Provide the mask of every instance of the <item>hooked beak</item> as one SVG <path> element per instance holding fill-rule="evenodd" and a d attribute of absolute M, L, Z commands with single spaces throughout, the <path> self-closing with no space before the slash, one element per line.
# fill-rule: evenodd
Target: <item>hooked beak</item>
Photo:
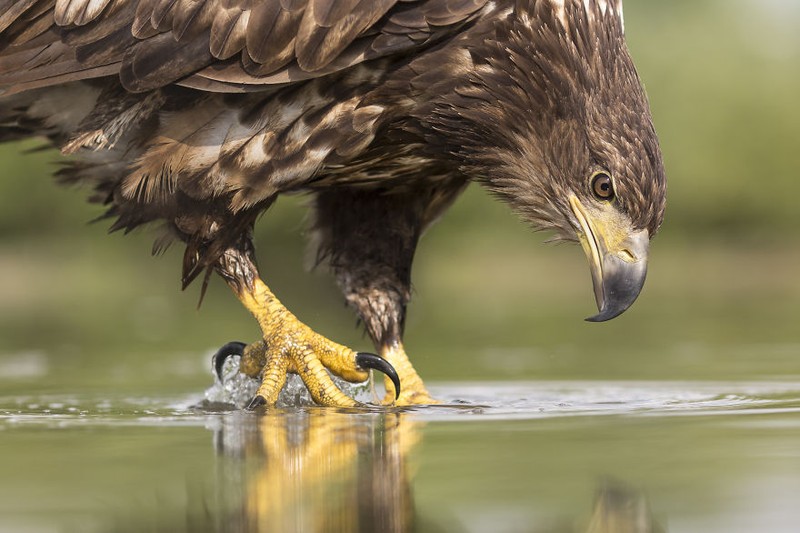
<path fill-rule="evenodd" d="M 570 205 L 580 225 L 578 237 L 589 260 L 596 301 L 599 311 L 597 315 L 585 319 L 591 322 L 607 321 L 620 315 L 632 305 L 641 291 L 646 277 L 649 242 L 648 230 L 633 231 L 627 218 L 610 205 L 600 208 L 584 206 L 575 196 L 570 196 Z"/>

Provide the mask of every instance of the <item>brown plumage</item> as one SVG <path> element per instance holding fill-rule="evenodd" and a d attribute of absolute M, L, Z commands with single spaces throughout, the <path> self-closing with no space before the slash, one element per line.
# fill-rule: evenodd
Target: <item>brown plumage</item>
<path fill-rule="evenodd" d="M 644 262 L 647 242 L 664 218 L 665 182 L 660 152 L 644 93 L 624 42 L 620 0 L 0 0 L 0 139 L 44 136 L 71 158 L 58 177 L 63 181 L 88 183 L 95 189 L 94 199 L 107 205 L 114 229 L 127 230 L 151 221 L 164 224 L 157 251 L 176 238 L 187 244 L 183 268 L 184 286 L 202 273 L 217 270 L 232 286 L 243 285 L 251 275 L 226 271 L 225 253 L 251 254 L 250 233 L 256 218 L 282 193 L 306 192 L 312 195 L 318 258 L 328 263 L 379 349 L 400 341 L 409 292 L 410 268 L 417 240 L 428 224 L 444 211 L 471 180 L 486 186 L 537 228 L 553 230 L 560 239 L 583 241 L 594 265 L 595 289 L 603 320 L 632 304 L 644 279 L 643 266 L 632 276 L 625 265 Z M 598 197 L 599 176 L 612 195 Z M 618 257 L 603 270 L 603 252 Z"/>

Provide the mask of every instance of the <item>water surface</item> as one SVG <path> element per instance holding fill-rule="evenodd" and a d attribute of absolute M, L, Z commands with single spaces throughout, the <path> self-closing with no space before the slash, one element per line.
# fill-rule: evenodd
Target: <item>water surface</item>
<path fill-rule="evenodd" d="M 729 383 L 723 382 L 573 382 L 451 383 L 431 387 L 445 405 L 419 408 L 341 411 L 311 407 L 282 408 L 259 414 L 202 405 L 201 395 L 147 398 L 85 394 L 0 397 L 0 531 L 376 531 L 701 531 L 705 532 L 796 531 L 800 516 L 795 497 L 800 493 L 800 382 Z"/>

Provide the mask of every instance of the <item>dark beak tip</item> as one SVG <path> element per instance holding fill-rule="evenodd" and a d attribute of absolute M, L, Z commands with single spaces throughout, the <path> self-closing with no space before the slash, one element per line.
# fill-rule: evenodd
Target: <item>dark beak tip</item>
<path fill-rule="evenodd" d="M 601 309 L 599 313 L 596 315 L 586 318 L 585 321 L 593 323 L 597 323 L 604 322 L 611 320 L 621 315 L 627 308 L 615 309 Z"/>
<path fill-rule="evenodd" d="M 600 312 L 593 316 L 586 318 L 586 322 L 606 322 L 617 317 L 629 309 L 638 296 L 641 289 L 640 286 L 634 297 L 628 301 L 620 305 L 614 305 L 620 302 L 612 302 L 612 306 L 605 303 L 600 307 Z"/>
<path fill-rule="evenodd" d="M 609 266 L 607 274 L 599 281 L 602 285 L 601 297 L 597 298 L 599 313 L 586 319 L 589 322 L 604 322 L 618 317 L 630 308 L 638 298 L 643 288 L 646 276 L 646 263 L 634 264 L 624 264 L 607 261 Z M 595 287 L 597 287 L 598 280 L 595 280 Z"/>

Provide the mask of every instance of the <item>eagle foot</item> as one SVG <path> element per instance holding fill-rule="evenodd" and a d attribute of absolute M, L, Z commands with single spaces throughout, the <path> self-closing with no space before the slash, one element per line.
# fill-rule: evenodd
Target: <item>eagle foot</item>
<path fill-rule="evenodd" d="M 233 266 L 248 267 L 253 275 L 247 283 L 240 281 L 236 274 L 239 269 L 228 265 L 222 272 L 239 299 L 258 321 L 263 334 L 262 340 L 249 345 L 236 342 L 226 344 L 215 357 L 215 367 L 219 375 L 227 355 L 240 355 L 240 372 L 254 378 L 260 378 L 261 383 L 250 407 L 275 406 L 290 372 L 298 374 L 306 386 L 313 400 L 322 406 L 351 407 L 362 405 L 338 388 L 331 378 L 331 374 L 354 383 L 367 381 L 369 370 L 374 369 L 384 372 L 387 394 L 382 403 L 390 405 L 416 405 L 439 403 L 432 399 L 408 358 L 399 339 L 381 346 L 381 356 L 355 351 L 334 342 L 315 332 L 291 313 L 277 298 L 259 277 L 252 262 L 243 261 L 240 255 L 232 254 L 233 258 L 241 262 Z"/>
<path fill-rule="evenodd" d="M 368 352 L 358 352 L 355 359 L 357 366 L 363 369 L 377 370 L 385 374 L 387 380 L 393 385 L 394 394 L 387 394 L 388 401 L 393 402 L 399 397 L 401 388 L 399 378 L 393 367 L 385 360 L 379 356 Z M 222 346 L 212 357 L 212 363 L 219 381 L 224 380 L 223 371 L 226 360 L 232 356 L 243 357 L 248 346 L 244 343 L 239 341 L 232 341 Z M 252 363 L 253 354 L 264 354 L 266 346 L 262 341 L 254 344 L 252 348 L 248 350 L 248 360 L 245 364 Z M 263 365 L 263 357 L 257 357 L 255 363 Z"/>
<path fill-rule="evenodd" d="M 263 340 L 247 345 L 241 342 L 231 342 L 224 345 L 214 356 L 213 363 L 217 375 L 222 379 L 222 371 L 227 357 L 240 355 L 240 371 L 248 376 L 262 379 L 256 395 L 247 408 L 252 410 L 262 406 L 274 406 L 290 372 L 299 374 L 314 401 L 320 405 L 340 407 L 353 407 L 362 405 L 341 391 L 333 382 L 328 371 L 348 381 L 361 382 L 367 379 L 369 370 L 377 370 L 385 374 L 388 382 L 392 383 L 393 391 L 400 391 L 400 379 L 391 364 L 375 354 L 354 351 L 337 344 L 314 332 L 306 325 L 294 319 L 283 322 Z"/>
<path fill-rule="evenodd" d="M 374 354 L 363 352 L 359 352 L 356 356 L 356 364 L 363 369 L 371 369 L 381 371 L 386 375 L 386 379 L 391 381 L 396 387 L 396 391 L 400 391 L 400 382 L 398 377 L 394 370 L 385 360 Z M 261 407 L 267 405 L 267 401 L 262 395 L 258 394 L 247 405 L 246 410 L 252 411 Z M 397 399 L 398 394 L 391 399 L 388 396 L 384 403 L 391 404 Z M 357 401 L 355 405 L 359 405 Z"/>

